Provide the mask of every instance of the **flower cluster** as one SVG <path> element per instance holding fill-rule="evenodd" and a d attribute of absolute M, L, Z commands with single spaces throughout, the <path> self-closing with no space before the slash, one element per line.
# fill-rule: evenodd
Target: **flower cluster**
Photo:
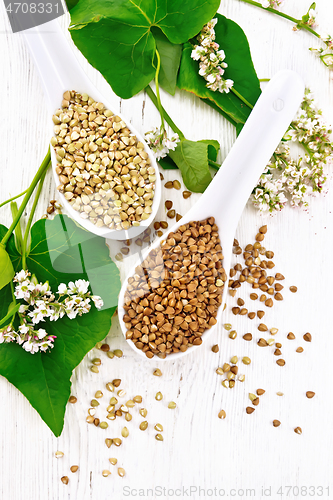
<path fill-rule="evenodd" d="M 329 69 L 333 70 L 333 38 L 331 35 L 325 34 L 320 37 L 326 48 L 311 48 L 310 50 L 316 53 L 317 53 L 321 60 Z"/>
<path fill-rule="evenodd" d="M 261 213 L 267 212 L 272 213 L 280 210 L 286 206 L 288 199 L 292 207 L 300 206 L 307 208 L 310 198 L 316 196 L 323 191 L 327 177 L 324 171 L 325 167 L 333 163 L 333 144 L 331 140 L 332 129 L 323 121 L 321 111 L 317 109 L 311 92 L 307 89 L 301 106 L 295 118 L 279 146 L 275 152 L 271 161 L 260 178 L 251 196 L 252 201 Z M 292 158 L 288 143 L 297 143 L 305 149 L 305 154 L 296 160 Z"/>
<path fill-rule="evenodd" d="M 191 53 L 192 59 L 199 61 L 199 75 L 203 77 L 207 82 L 206 86 L 211 90 L 228 93 L 232 87 L 234 83 L 231 79 L 223 79 L 222 75 L 224 74 L 227 64 L 224 62 L 225 58 L 225 54 L 223 50 L 218 50 L 219 46 L 215 41 L 215 32 L 214 28 L 217 22 L 217 18 L 213 19 L 204 26 L 197 38 L 199 45 L 195 45 Z"/>
<path fill-rule="evenodd" d="M 162 130 L 162 128 L 155 128 L 151 131 L 145 133 L 145 138 L 147 142 L 149 147 L 153 151 L 154 157 L 158 160 L 165 157 L 169 152 L 171 150 L 175 150 L 179 141 L 179 137 L 178 134 L 175 134 L 169 139 L 165 130 Z"/>
<path fill-rule="evenodd" d="M 269 8 L 278 9 L 279 5 L 280 7 L 284 1 L 285 0 L 261 0 L 261 3 L 264 8 Z"/>
<path fill-rule="evenodd" d="M 282 183 L 280 179 L 274 176 L 272 165 L 268 165 L 262 175 L 261 175 L 257 185 L 253 191 L 251 199 L 255 207 L 262 213 L 270 213 L 282 210 L 287 202 L 283 189 Z"/>
<path fill-rule="evenodd" d="M 38 282 L 35 276 L 30 279 L 30 273 L 24 270 L 16 274 L 13 281 L 16 283 L 14 294 L 16 299 L 22 300 L 26 303 L 21 304 L 18 313 L 21 325 L 15 330 L 12 323 L 0 331 L 0 343 L 7 342 L 16 342 L 20 345 L 27 351 L 33 354 L 39 350 L 44 352 L 53 347 L 53 342 L 56 337 L 47 333 L 45 329 L 41 328 L 36 328 L 36 325 L 46 320 L 56 321 L 66 315 L 70 320 L 89 312 L 91 308 L 91 299 L 99 310 L 103 305 L 103 301 L 99 296 L 91 295 L 88 290 L 89 282 L 81 279 L 71 282 L 67 286 L 64 284 L 60 284 L 57 291 L 58 299 L 54 295 L 51 290 L 48 282 L 43 284 Z"/>

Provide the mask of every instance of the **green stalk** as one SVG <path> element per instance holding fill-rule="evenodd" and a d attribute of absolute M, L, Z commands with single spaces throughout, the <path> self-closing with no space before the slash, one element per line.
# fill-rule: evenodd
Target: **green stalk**
<path fill-rule="evenodd" d="M 160 104 L 160 105 L 162 109 L 165 120 L 174 132 L 178 134 L 178 135 L 181 140 L 185 140 L 185 136 L 184 135 L 181 131 L 175 124 L 163 107 L 161 103 Z M 155 94 L 149 85 L 145 88 L 145 90 L 150 98 L 154 105 L 158 108 L 158 102 L 157 98 Z M 208 158 L 208 162 L 210 166 L 216 170 L 218 170 L 219 169 L 221 165 L 209 159 Z"/>
<path fill-rule="evenodd" d="M 245 99 L 233 86 L 230 90 L 243 102 L 251 109 L 253 109 L 254 106 Z"/>
<path fill-rule="evenodd" d="M 213 161 L 213 160 L 208 159 L 209 166 L 216 170 L 220 170 L 219 169 L 221 166 L 221 164 L 217 164 L 219 163 Z"/>
<path fill-rule="evenodd" d="M 273 154 L 275 161 L 279 160 L 278 159 L 275 151 Z M 281 159 L 286 166 L 288 165 L 288 162 L 283 158 L 281 158 Z"/>
<path fill-rule="evenodd" d="M 296 24 L 298 28 L 306 30 L 318 38 L 320 38 L 320 35 L 310 27 L 307 25 L 303 23 L 303 21 L 290 16 L 275 9 L 268 7 L 266 8 L 262 6 L 262 4 L 253 0 L 239 0 L 241 1 L 255 6 L 284 18 L 295 23 Z"/>
<path fill-rule="evenodd" d="M 27 191 L 22 203 L 19 209 L 13 222 L 8 230 L 2 239 L 0 243 L 5 246 L 12 233 L 15 229 L 29 200 L 33 192 L 43 173 L 48 167 L 50 163 L 51 159 L 50 152 L 50 148 L 47 154 L 44 159 L 33 180 Z"/>
<path fill-rule="evenodd" d="M 165 120 L 174 132 L 178 134 L 179 138 L 184 140 L 185 138 L 184 134 L 182 132 L 175 124 L 171 118 L 163 107 L 161 103 L 160 104 L 163 115 Z M 154 92 L 149 85 L 144 89 L 157 109 L 159 109 L 159 106 L 157 98 Z"/>
<path fill-rule="evenodd" d="M 301 141 L 298 142 L 303 146 L 303 147 L 307 153 L 308 153 L 311 158 L 313 157 L 314 152 L 310 150 L 308 146 L 304 143 Z"/>
<path fill-rule="evenodd" d="M 25 231 L 23 239 L 22 248 L 22 269 L 26 270 L 26 262 L 27 246 L 27 242 L 32 222 L 39 198 L 41 193 L 42 188 L 46 173 L 46 170 L 44 170 L 40 179 L 38 186 L 33 204 L 31 209 L 30 214 Z"/>
<path fill-rule="evenodd" d="M 155 76 L 155 80 L 156 92 L 158 108 L 160 114 L 161 120 L 161 132 L 164 133 L 165 129 L 164 119 L 163 112 L 164 111 L 161 103 L 159 89 L 159 84 L 158 80 L 160 69 L 161 62 L 159 53 L 157 49 L 156 50 L 157 62 L 157 66 Z"/>
<path fill-rule="evenodd" d="M 0 208 L 5 205 L 22 196 L 26 193 L 28 189 L 26 189 L 26 190 L 19 194 L 5 201 L 0 204 Z"/>
<path fill-rule="evenodd" d="M 22 236 L 22 231 L 20 221 L 19 221 L 15 229 L 16 241 L 17 250 L 21 253 L 23 241 Z M 16 218 L 18 211 L 17 203 L 15 202 L 11 202 L 11 209 L 13 221 Z"/>

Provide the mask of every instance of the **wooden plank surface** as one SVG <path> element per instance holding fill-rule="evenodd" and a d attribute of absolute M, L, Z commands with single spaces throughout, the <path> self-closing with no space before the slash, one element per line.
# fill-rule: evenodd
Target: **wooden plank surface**
<path fill-rule="evenodd" d="M 139 496 L 141 487 L 146 498 L 208 498 L 226 496 L 261 498 L 319 498 L 321 489 L 311 490 L 309 486 L 322 487 L 324 499 L 333 495 L 332 472 L 333 433 L 332 428 L 332 293 L 333 193 L 331 188 L 327 195 L 314 199 L 308 211 L 287 208 L 277 216 L 263 220 L 251 206 L 246 207 L 239 223 L 236 236 L 242 246 L 252 242 L 260 225 L 267 223 L 268 229 L 264 245 L 275 252 L 275 269 L 285 275 L 284 299 L 265 314 L 264 323 L 279 330 L 275 340 L 281 342 L 286 367 L 277 367 L 272 348 L 259 348 L 255 342 L 245 342 L 241 335 L 251 331 L 255 339 L 261 336 L 257 329 L 260 320 L 233 316 L 230 310 L 236 301 L 230 297 L 222 323 L 231 323 L 239 336 L 231 341 L 222 325 L 199 351 L 175 362 L 152 361 L 141 359 L 125 344 L 116 319 L 107 340 L 112 349 L 119 348 L 125 353 L 123 358 L 112 360 L 94 349 L 74 372 L 72 393 L 78 397 L 77 405 L 68 405 L 63 434 L 57 440 L 22 395 L 4 379 L 0 379 L 1 408 L 0 425 L 0 490 L 2 499 L 21 500 L 69 499 L 74 500 L 123 498 Z M 1 109 L 1 169 L 0 200 L 6 199 L 27 187 L 46 152 L 49 139 L 48 114 L 39 78 L 20 34 L 12 34 L 3 8 L 0 17 L 1 74 L 0 81 Z M 253 59 L 259 78 L 270 78 L 278 69 L 289 68 L 298 71 L 315 94 L 327 120 L 333 123 L 333 92 L 332 75 L 308 49 L 318 42 L 306 32 L 293 32 L 291 23 L 236 0 L 222 0 L 219 11 L 241 25 L 249 39 Z M 218 139 L 222 148 L 219 160 L 224 159 L 235 139 L 235 129 L 220 116 L 191 95 L 178 91 L 174 98 L 162 92 L 163 105 L 188 139 Z M 114 378 L 120 378 L 127 393 L 124 401 L 139 393 L 143 398 L 142 406 L 148 409 L 149 428 L 144 433 L 138 429 L 141 418 L 136 407 L 131 423 L 119 418 L 105 431 L 85 423 L 87 410 L 96 390 L 104 390 L 103 415 L 110 395 L 103 385 Z M 142 133 L 159 124 L 158 113 L 144 92 L 129 101 L 120 100 L 96 71 L 75 51 L 79 60 L 94 83 L 114 105 L 114 112 L 121 111 Z M 232 390 L 223 388 L 215 369 L 233 356 L 248 356 L 253 360 L 250 366 L 239 365 L 247 379 Z M 163 201 L 156 220 L 165 219 L 164 200 L 173 199 L 177 212 L 184 214 L 200 196 L 196 195 L 184 201 L 179 191 L 163 190 Z M 323 31 L 332 31 L 333 7 L 332 0 L 318 0 L 318 22 Z M 57 192 L 49 172 L 36 215 L 40 218 Z M 285 0 L 284 11 L 298 16 L 305 14 L 310 2 L 303 0 Z M 248 394 L 260 387 L 266 390 L 255 412 L 247 416 Z M 118 436 L 125 424 L 131 433 L 120 448 L 104 446 L 104 438 Z M 249 300 L 250 287 L 243 286 L 235 297 L 243 297 L 249 310 L 257 311 L 261 304 Z M 164 442 L 156 442 L 153 427 L 158 421 L 164 425 Z M 102 360 L 99 375 L 90 372 L 91 359 L 98 355 Z M 1 208 L 1 223 L 10 224 L 10 208 Z M 123 278 L 135 256 L 119 265 Z M 165 180 L 180 178 L 177 172 L 163 172 Z M 305 332 L 311 332 L 314 341 L 306 344 L 302 337 Z M 126 469 L 126 477 L 119 478 L 116 471 L 118 465 Z M 157 366 L 163 371 L 163 377 L 153 377 L 152 372 Z M 228 417 L 221 421 L 216 415 L 223 407 Z M 164 394 L 163 402 L 157 402 L 154 397 L 158 390 Z M 317 393 L 311 401 L 304 396 L 309 389 Z M 167 403 L 172 400 L 177 403 L 177 410 L 167 409 Z M 68 475 L 70 480 L 67 486 L 59 481 L 62 475 Z M 285 337 L 289 331 L 295 332 L 296 340 L 290 341 Z M 301 437 L 292 431 L 297 425 L 304 429 Z M 118 464 L 115 468 L 108 461 L 108 457 L 117 457 Z M 102 469 L 110 469 L 112 475 L 107 478 L 101 476 Z M 210 347 L 217 342 L 220 347 L 219 353 L 214 354 Z M 289 285 L 298 285 L 297 295 L 288 291 Z M 68 467 L 79 464 L 79 472 L 72 474 Z M 60 460 L 54 457 L 56 449 L 66 454 Z M 273 418 L 282 421 L 279 429 L 272 426 Z M 109 242 L 113 256 L 120 247 Z M 68 19 L 63 17 L 61 23 L 65 33 Z M 297 346 L 305 347 L 302 355 L 295 352 Z M 282 485 L 285 496 L 280 497 L 278 490 Z M 288 486 L 296 486 L 286 496 Z"/>

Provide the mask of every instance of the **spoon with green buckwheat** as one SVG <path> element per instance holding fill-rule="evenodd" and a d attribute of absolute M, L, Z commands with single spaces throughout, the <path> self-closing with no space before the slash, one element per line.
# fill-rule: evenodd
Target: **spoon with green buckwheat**
<path fill-rule="evenodd" d="M 114 110 L 114 105 L 96 89 L 79 64 L 57 21 L 53 20 L 44 24 L 21 32 L 32 56 L 41 78 L 50 116 L 51 151 L 52 167 L 61 202 L 70 216 L 88 231 L 109 239 L 124 240 L 138 236 L 151 224 L 159 207 L 161 196 L 161 182 L 155 158 L 140 134 L 128 120 Z"/>

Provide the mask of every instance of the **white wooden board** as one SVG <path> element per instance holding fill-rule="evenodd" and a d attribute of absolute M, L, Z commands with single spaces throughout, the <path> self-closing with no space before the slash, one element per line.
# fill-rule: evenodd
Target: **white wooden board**
<path fill-rule="evenodd" d="M 267 222 L 268 230 L 264 245 L 275 252 L 275 269 L 285 275 L 284 299 L 265 315 L 266 326 L 280 328 L 276 338 L 281 342 L 286 367 L 277 367 L 272 348 L 259 348 L 255 342 L 245 342 L 241 335 L 251 331 L 255 339 L 261 336 L 257 329 L 259 320 L 233 316 L 230 310 L 235 301 L 230 299 L 222 322 L 232 324 L 239 336 L 231 341 L 221 326 L 202 349 L 176 362 L 146 361 L 136 356 L 123 339 L 116 320 L 107 339 L 112 349 L 119 348 L 124 351 L 124 358 L 110 360 L 102 353 L 90 352 L 72 376 L 73 393 L 79 399 L 76 405 L 68 405 L 62 436 L 56 439 L 24 397 L 4 379 L 0 378 L 0 483 L 1 499 L 22 500 L 69 499 L 73 500 L 133 498 L 145 494 L 144 498 L 198 498 L 223 497 L 250 498 L 328 498 L 333 495 L 332 368 L 333 337 L 332 332 L 332 296 L 333 186 L 326 195 L 314 200 L 308 212 L 288 208 L 278 215 L 263 221 L 251 206 L 246 207 L 239 223 L 236 235 L 242 246 L 252 241 L 260 225 Z M 0 23 L 1 73 L 0 82 L 1 108 L 1 165 L 0 200 L 6 199 L 27 187 L 46 152 L 49 139 L 48 115 L 39 78 L 20 34 L 12 34 L 5 12 L 1 8 Z M 249 39 L 253 59 L 259 78 L 269 78 L 278 70 L 288 68 L 297 70 L 314 92 L 327 120 L 333 122 L 333 92 L 332 75 L 308 49 L 318 42 L 306 32 L 293 32 L 291 23 L 236 0 L 223 0 L 219 11 L 241 25 Z M 121 447 L 108 449 L 103 442 L 105 438 L 119 436 L 124 420 L 111 421 L 107 432 L 84 422 L 89 403 L 96 391 L 113 378 L 121 378 L 128 398 L 141 393 L 148 412 L 149 429 L 143 433 L 138 427 L 141 420 L 136 409 L 133 413 L 133 420 L 127 424 L 130 434 Z M 181 130 L 191 139 L 218 139 L 222 145 L 220 160 L 224 159 L 235 139 L 235 130 L 222 117 L 191 95 L 178 91 L 174 98 L 162 92 L 163 104 Z M 77 57 L 92 80 L 114 105 L 114 110 L 122 112 L 142 133 L 159 124 L 158 113 L 144 92 L 129 101 L 120 100 L 101 77 L 76 50 Z M 221 378 L 214 371 L 231 357 L 248 355 L 252 360 L 251 366 L 240 365 L 240 372 L 246 373 L 246 381 L 229 391 L 221 386 Z M 332 32 L 333 0 L 318 0 L 318 22 L 323 31 Z M 35 217 L 40 217 L 57 193 L 49 172 Z M 183 200 L 179 192 L 163 190 L 163 200 L 172 199 L 178 212 L 185 213 L 200 195 Z M 255 412 L 247 416 L 248 394 L 260 387 L 267 390 Z M 308 0 L 286 0 L 284 10 L 297 16 L 303 15 L 309 6 Z M 249 309 L 256 311 L 260 305 L 249 300 L 250 287 L 243 286 L 238 295 L 244 298 Z M 127 475 L 121 479 L 107 459 L 114 455 L 125 469 Z M 89 372 L 90 360 L 97 355 L 103 359 L 100 374 Z M 164 425 L 164 442 L 156 442 L 153 426 L 157 421 Z M 10 208 L 1 208 L 1 223 L 10 224 Z M 179 178 L 178 173 L 163 172 L 165 180 Z M 312 332 L 313 343 L 303 342 L 304 332 Z M 152 372 L 158 366 L 163 372 L 163 378 L 153 377 Z M 169 410 L 166 405 L 171 399 L 177 403 L 177 410 Z M 223 407 L 228 417 L 221 421 L 216 415 Z M 221 348 L 218 354 L 211 353 L 211 346 L 217 342 Z M 311 401 L 304 396 L 307 390 L 315 391 L 316 395 Z M 158 390 L 165 396 L 162 402 L 155 401 L 154 396 Z M 101 476 L 102 469 L 111 469 L 112 475 L 107 478 Z M 288 289 L 290 285 L 298 285 L 298 294 L 291 294 Z M 73 464 L 79 465 L 79 471 L 73 475 L 68 469 Z M 59 481 L 62 475 L 68 475 L 70 480 L 67 486 Z M 156 219 L 165 219 L 164 202 Z M 292 431 L 297 425 L 304 429 L 301 437 Z M 289 330 L 297 336 L 295 342 L 286 339 Z M 60 460 L 54 457 L 56 449 L 66 454 Z M 281 421 L 280 428 L 272 428 L 273 418 Z M 125 276 L 128 264 L 121 264 L 121 275 Z M 296 354 L 295 348 L 304 346 L 304 353 Z M 60 21 L 65 32 L 68 18 Z M 276 396 L 277 391 L 285 392 L 283 397 Z M 284 496 L 277 494 L 281 486 Z"/>

